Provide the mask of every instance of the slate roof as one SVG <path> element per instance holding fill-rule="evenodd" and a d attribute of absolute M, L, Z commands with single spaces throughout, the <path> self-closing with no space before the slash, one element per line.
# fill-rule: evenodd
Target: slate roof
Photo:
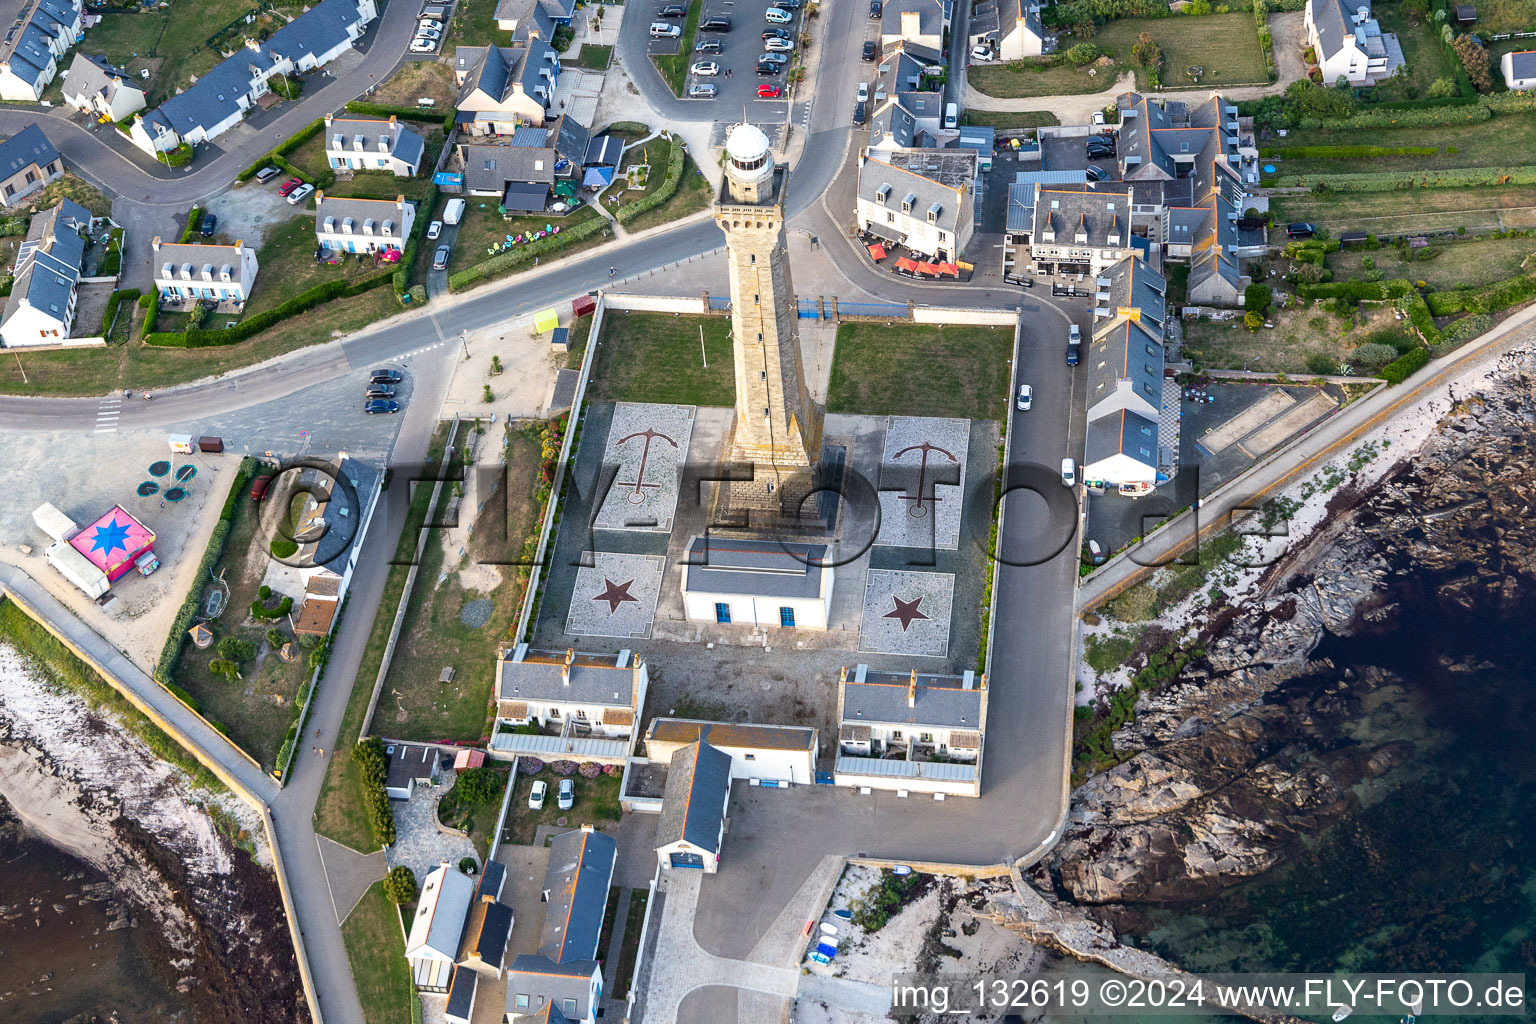
<path fill-rule="evenodd" d="M 297 65 L 303 57 L 312 55 L 318 58 L 340 46 L 351 42 L 350 28 L 361 20 L 357 0 L 321 0 L 316 5 L 276 31 L 262 45 L 266 51 L 286 58 Z"/>
<path fill-rule="evenodd" d="M 477 899 L 471 904 L 465 924 L 457 959 L 461 962 L 473 955 L 488 966 L 498 969 L 502 966 L 508 941 L 513 925 L 513 914 L 511 908 L 494 900 Z"/>
<path fill-rule="evenodd" d="M 548 897 L 538 954 L 559 965 L 586 963 L 595 958 L 618 846 L 613 837 L 597 831 L 578 829 L 555 836 L 551 843 L 544 884 Z"/>
<path fill-rule="evenodd" d="M 394 745 L 386 771 L 386 788 L 404 788 L 413 779 L 426 778 L 430 776 L 437 759 L 437 754 L 433 748 L 422 745 L 400 743 Z"/>
<path fill-rule="evenodd" d="M 700 741 L 678 750 L 671 759 L 663 799 L 663 805 L 656 832 L 656 846 L 663 847 L 682 840 L 712 854 L 718 854 L 724 807 L 730 784 L 731 757 L 707 742 Z"/>
<path fill-rule="evenodd" d="M 532 1024 L 573 1024 L 570 1020 L 553 1002 L 546 1003 L 540 1010 L 526 1017 Z"/>
<path fill-rule="evenodd" d="M 1120 410 L 1110 415 L 1104 416 L 1087 424 L 1084 464 L 1091 465 L 1119 453 L 1156 470 L 1158 464 L 1157 459 L 1159 429 L 1157 421 L 1126 410 Z"/>
<path fill-rule="evenodd" d="M 529 39 L 525 44 L 509 47 L 458 47 L 455 52 L 455 69 L 465 76 L 459 97 L 459 108 L 473 110 L 473 106 L 466 106 L 475 92 L 480 90 L 492 102 L 499 105 L 507 102 L 521 86 L 524 93 L 539 99 L 536 90 L 544 86 L 542 69 L 557 69 L 556 52 L 541 39 Z M 545 89 L 549 92 L 554 87 L 551 82 Z"/>
<path fill-rule="evenodd" d="M 563 114 L 555 122 L 549 133 L 549 143 L 555 150 L 558 156 L 575 164 L 583 163 L 592 141 L 590 130 L 569 114 Z"/>
<path fill-rule="evenodd" d="M 468 1020 L 472 1009 L 477 987 L 478 979 L 476 970 L 460 966 L 455 966 L 451 977 L 445 1010 L 446 1017 L 461 1020 Z"/>
<path fill-rule="evenodd" d="M 1522 51 L 1509 54 L 1511 75 L 1515 80 L 1528 79 L 1536 76 L 1536 51 Z"/>
<path fill-rule="evenodd" d="M 896 146 L 904 148 L 913 145 L 916 128 L 915 117 L 896 98 L 888 98 L 877 110 L 871 122 L 870 137 L 872 146 L 880 145 L 886 139 L 892 140 Z"/>
<path fill-rule="evenodd" d="M 883 6 L 881 21 L 881 36 L 902 36 L 903 11 L 916 11 L 919 15 L 919 32 L 925 36 L 938 36 L 942 34 L 944 23 L 944 9 L 941 0 L 891 0 Z"/>
<path fill-rule="evenodd" d="M 41 168 L 60 159 L 59 153 L 36 124 L 31 124 L 0 143 L 0 180 L 7 179 L 35 164 Z"/>
<path fill-rule="evenodd" d="M 79 12 L 73 5 L 55 0 L 35 0 L 18 13 L 19 30 L 15 29 L 0 46 L 0 63 L 6 64 L 17 77 L 36 85 L 56 63 L 52 48 L 55 41 L 68 45 L 74 42 L 66 30 L 78 20 Z"/>
<path fill-rule="evenodd" d="M 506 984 L 506 1007 L 509 1013 L 528 1015 L 531 1020 L 559 1024 L 563 1022 L 585 1020 L 590 1011 L 591 978 L 601 967 L 594 959 L 557 963 L 542 955 L 523 954 L 514 959 Z M 515 999 L 520 993 L 530 996 L 528 1008 L 515 1008 Z M 563 1010 L 568 999 L 574 1001 L 568 1014 Z M 541 1005 L 540 999 L 549 1000 Z"/>
<path fill-rule="evenodd" d="M 386 133 L 391 135 L 390 155 L 411 165 L 417 165 L 424 151 L 424 140 L 421 135 L 398 121 L 391 122 L 388 118 L 349 114 L 332 116 L 326 129 L 326 148 L 349 152 L 356 152 L 351 145 L 354 136 L 363 135 L 365 139 L 364 153 L 377 153 L 377 148 L 369 143 L 376 143 L 379 135 Z M 332 137 L 338 134 L 343 135 L 342 146 L 334 147 Z"/>
<path fill-rule="evenodd" d="M 964 677 L 932 674 L 892 673 L 865 671 L 862 683 L 856 673 L 850 672 L 841 680 L 843 722 L 978 729 L 982 727 L 983 685 L 979 681 L 970 689 L 964 689 Z"/>
<path fill-rule="evenodd" d="M 686 571 L 686 591 L 694 593 L 725 594 L 744 594 L 753 596 L 815 598 L 821 593 L 822 560 L 826 557 L 827 547 L 821 544 L 790 543 L 697 537 L 690 543 Z"/>
<path fill-rule="evenodd" d="M 1009 198 L 1005 230 L 1010 233 L 1027 233 L 1033 230 L 1036 185 L 1085 185 L 1087 181 L 1086 169 L 1027 172 L 1016 172 L 1014 183 L 1009 185 Z"/>
<path fill-rule="evenodd" d="M 1137 324 L 1125 321 L 1093 339 L 1087 360 L 1089 367 L 1087 396 L 1090 420 L 1095 406 L 1118 390 L 1122 381 L 1126 382 L 1135 394 L 1155 409 L 1161 409 L 1164 354 L 1160 338 Z"/>
<path fill-rule="evenodd" d="M 509 182 L 541 183 L 547 185 L 554 183 L 557 157 L 555 149 L 491 144 L 460 144 L 459 151 L 463 162 L 464 188 L 476 191 L 502 191 Z"/>
<path fill-rule="evenodd" d="M 524 650 L 521 646 L 501 660 L 497 694 L 499 701 L 548 701 L 631 708 L 636 698 L 636 660 L 629 654 L 621 666 L 614 655 L 572 654 L 572 660 L 566 673 L 566 652 Z M 518 660 L 518 651 L 522 651 L 522 660 Z"/>
<path fill-rule="evenodd" d="M 68 70 L 64 91 L 68 96 L 102 96 L 109 104 L 119 87 L 137 88 L 129 84 L 131 80 L 128 72 L 124 69 L 113 66 L 102 56 L 88 56 L 77 51 Z"/>
<path fill-rule="evenodd" d="M 600 135 L 589 140 L 582 157 L 582 164 L 587 167 L 602 166 L 617 167 L 621 161 L 624 145 L 622 140 L 616 137 L 605 135 Z"/>
<path fill-rule="evenodd" d="M 1037 185 L 1032 241 L 1034 245 L 1048 244 L 1105 248 L 1129 247 L 1131 212 L 1129 190 L 1121 184 L 1105 185 L 1097 188 Z M 1054 231 L 1054 243 L 1046 238 L 1047 229 Z M 1086 237 L 1079 241 L 1079 233 Z"/>
<path fill-rule="evenodd" d="M 902 212 L 906 216 L 923 219 L 931 208 L 937 205 L 939 209 L 937 223 L 940 228 L 957 233 L 960 224 L 966 188 L 975 180 L 978 155 L 972 150 L 914 150 L 894 150 L 885 154 L 871 154 L 859 170 L 858 197 L 874 205 Z"/>
<path fill-rule="evenodd" d="M 1313 23 L 1318 36 L 1320 52 L 1318 56 L 1323 59 L 1330 58 L 1339 52 L 1343 45 L 1345 36 L 1352 33 L 1351 13 L 1345 7 L 1344 0 L 1309 0 Z M 1351 0 L 1352 6 L 1369 6 L 1369 0 Z"/>
<path fill-rule="evenodd" d="M 248 97 L 253 79 L 266 76 L 275 65 L 266 53 L 243 48 L 210 70 L 184 91 L 166 100 L 155 111 L 165 124 L 182 136 L 200 127 L 205 131 L 221 123 L 243 109 L 239 100 Z"/>
<path fill-rule="evenodd" d="M 379 471 L 354 459 L 343 457 L 338 468 L 338 478 L 330 493 L 324 515 L 328 527 L 317 543 L 313 556 L 313 564 L 330 568 L 339 575 L 344 573 L 348 550 L 361 539 L 363 523 L 362 518 L 380 478 Z"/>
<path fill-rule="evenodd" d="M 15 278 L 10 296 L 6 300 L 0 323 L 7 322 L 21 308 L 23 298 L 28 306 L 53 315 L 62 323 L 71 296 L 79 280 L 86 243 L 78 229 L 90 223 L 91 215 L 82 207 L 67 199 L 31 217 L 27 237 L 18 249 Z M 28 131 L 35 130 L 36 126 L 29 126 Z"/>

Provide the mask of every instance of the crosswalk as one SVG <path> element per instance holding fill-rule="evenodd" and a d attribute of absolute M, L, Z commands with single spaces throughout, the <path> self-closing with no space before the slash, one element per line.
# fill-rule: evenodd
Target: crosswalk
<path fill-rule="evenodd" d="M 95 432 L 99 434 L 116 432 L 123 399 L 119 394 L 102 400 L 98 407 Z"/>

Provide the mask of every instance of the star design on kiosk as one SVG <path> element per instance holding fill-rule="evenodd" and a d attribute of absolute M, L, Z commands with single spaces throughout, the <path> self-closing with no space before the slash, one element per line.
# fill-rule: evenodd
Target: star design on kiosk
<path fill-rule="evenodd" d="M 109 555 L 115 550 L 119 548 L 126 550 L 126 539 L 129 532 L 128 525 L 115 520 L 97 528 L 92 535 L 92 551 L 99 551 Z"/>

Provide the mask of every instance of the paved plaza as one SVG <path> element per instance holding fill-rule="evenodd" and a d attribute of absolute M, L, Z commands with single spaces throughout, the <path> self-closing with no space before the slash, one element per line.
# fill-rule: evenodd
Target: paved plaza
<path fill-rule="evenodd" d="M 969 420 L 925 417 L 891 417 L 887 428 L 879 479 L 881 523 L 875 545 L 945 550 L 955 550 L 959 547 L 970 425 Z"/>
<path fill-rule="evenodd" d="M 595 565 L 578 569 L 565 627 L 566 634 L 628 638 L 646 638 L 650 636 L 666 562 L 665 556 L 595 552 L 591 555 Z"/>
<path fill-rule="evenodd" d="M 866 575 L 859 645 L 860 652 L 946 658 L 948 653 L 955 578 L 954 574 L 880 569 L 870 569 Z"/>
<path fill-rule="evenodd" d="M 604 452 L 602 479 L 608 487 L 594 525 L 598 529 L 631 530 L 666 533 L 671 530 L 676 510 L 679 484 L 687 459 L 695 415 L 693 406 L 618 403 L 614 409 Z"/>

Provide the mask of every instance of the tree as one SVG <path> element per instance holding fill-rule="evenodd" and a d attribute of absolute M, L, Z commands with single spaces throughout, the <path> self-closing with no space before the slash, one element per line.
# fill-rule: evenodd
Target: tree
<path fill-rule="evenodd" d="M 237 663 L 247 661 L 255 657 L 256 653 L 256 647 L 254 643 L 236 636 L 226 636 L 219 641 L 217 648 L 218 652 L 223 659 Z"/>
<path fill-rule="evenodd" d="M 1263 314 L 1255 311 L 1249 311 L 1244 316 L 1244 325 L 1251 331 L 1256 331 L 1263 326 L 1264 320 Z"/>
<path fill-rule="evenodd" d="M 458 867 L 461 872 L 467 875 L 473 875 L 477 873 L 478 869 L 478 865 L 474 857 L 468 856 L 462 858 L 458 863 Z"/>
<path fill-rule="evenodd" d="M 1423 21 L 1428 17 L 1429 5 L 1427 0 L 1404 0 L 1402 7 L 1403 12 L 1413 21 Z"/>
<path fill-rule="evenodd" d="M 1476 42 L 1470 35 L 1460 35 L 1453 40 L 1452 47 L 1457 54 L 1473 85 L 1481 93 L 1488 93 L 1492 91 L 1491 60 L 1487 50 Z"/>
<path fill-rule="evenodd" d="M 1067 50 L 1065 56 L 1068 61 L 1077 66 L 1083 66 L 1095 61 L 1102 53 L 1097 46 L 1087 43 L 1079 43 Z"/>
<path fill-rule="evenodd" d="M 1447 77 L 1439 77 L 1432 82 L 1427 91 L 1428 98 L 1447 98 L 1456 95 L 1456 87 L 1454 81 Z"/>
<path fill-rule="evenodd" d="M 1268 310 L 1272 302 L 1272 289 L 1267 285 L 1259 283 L 1251 283 L 1246 287 L 1244 295 L 1244 309 L 1262 314 Z"/>
<path fill-rule="evenodd" d="M 497 792 L 498 774 L 491 767 L 481 766 L 468 769 L 460 774 L 456 787 L 461 803 L 481 803 L 491 799 Z"/>
<path fill-rule="evenodd" d="M 267 629 L 265 636 L 268 644 L 274 649 L 280 649 L 287 641 L 286 635 L 280 630 L 275 627 Z"/>
<path fill-rule="evenodd" d="M 417 881 L 411 869 L 403 865 L 399 865 L 389 870 L 384 882 L 385 896 L 392 902 L 398 905 L 406 905 L 415 901 L 419 893 Z"/>
<path fill-rule="evenodd" d="M 1353 113 L 1354 99 L 1349 89 L 1332 89 L 1307 81 L 1297 81 L 1288 86 L 1285 94 L 1298 116 L 1312 116 L 1325 120 L 1341 119 Z"/>
<path fill-rule="evenodd" d="M 1161 68 L 1163 57 L 1161 49 L 1149 33 L 1143 32 L 1139 34 L 1137 42 L 1132 46 L 1132 55 L 1141 67 L 1151 69 Z"/>
<path fill-rule="evenodd" d="M 239 665 L 236 661 L 215 658 L 209 662 L 209 669 L 213 674 L 222 676 L 231 681 L 239 676 Z"/>

